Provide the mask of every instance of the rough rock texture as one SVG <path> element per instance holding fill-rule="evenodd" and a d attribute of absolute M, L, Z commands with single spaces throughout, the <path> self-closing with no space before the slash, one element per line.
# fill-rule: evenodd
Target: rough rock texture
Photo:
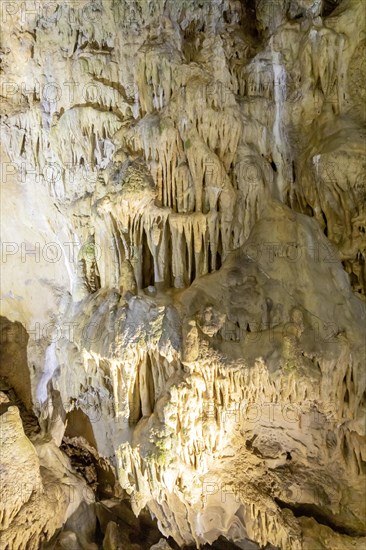
<path fill-rule="evenodd" d="M 1 2 L 1 74 L 2 232 L 1 407 L 3 452 L 1 458 L 1 540 L 3 548 L 150 549 L 215 544 L 214 548 L 274 548 L 300 550 L 360 548 L 366 541 L 365 482 L 366 193 L 365 172 L 365 6 L 362 0 L 59 0 L 53 1 Z M 48 492 L 58 490 L 57 504 L 49 506 Z M 76 498 L 64 488 L 76 485 Z M 21 489 L 10 489 L 15 475 Z M 156 519 L 162 538 L 148 513 Z"/>
<path fill-rule="evenodd" d="M 38 550 L 43 542 L 52 536 L 79 507 L 85 501 L 89 506 L 95 500 L 92 491 L 88 488 L 84 479 L 72 472 L 71 465 L 52 440 L 48 441 L 33 439 L 33 445 L 24 432 L 18 408 L 12 405 L 4 393 L 0 392 L 1 406 L 0 442 L 1 448 L 1 482 L 0 535 L 1 549 Z"/>

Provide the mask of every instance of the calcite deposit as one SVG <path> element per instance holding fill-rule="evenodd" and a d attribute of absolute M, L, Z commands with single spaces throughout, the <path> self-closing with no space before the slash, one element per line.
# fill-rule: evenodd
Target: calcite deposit
<path fill-rule="evenodd" d="M 366 545 L 365 469 L 366 355 L 366 120 L 365 99 L 366 7 L 363 0 L 4 0 L 1 4 L 1 215 L 2 286 L 0 392 L 0 545 L 2 550 L 176 550 L 180 548 L 314 550 L 352 550 Z"/>

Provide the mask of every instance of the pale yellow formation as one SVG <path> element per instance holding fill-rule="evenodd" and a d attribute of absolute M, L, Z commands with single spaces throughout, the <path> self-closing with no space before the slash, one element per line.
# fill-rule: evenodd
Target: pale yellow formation
<path fill-rule="evenodd" d="M 15 1 L 1 5 L 2 221 L 2 364 L 0 371 L 1 442 L 1 478 L 0 539 L 4 548 L 96 550 L 95 527 L 98 520 L 105 550 L 166 550 L 174 543 L 202 547 L 224 537 L 243 550 L 268 545 L 282 550 L 355 549 L 366 543 L 365 476 L 366 177 L 365 40 L 366 11 L 363 0 L 133 0 Z M 30 414 L 39 418 L 39 431 L 25 429 Z M 163 537 L 157 536 L 148 514 L 153 515 Z M 22 490 L 12 490 L 15 477 Z"/>

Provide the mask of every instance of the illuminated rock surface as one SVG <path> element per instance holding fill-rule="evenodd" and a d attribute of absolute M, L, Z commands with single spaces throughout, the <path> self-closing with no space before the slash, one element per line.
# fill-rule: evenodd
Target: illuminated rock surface
<path fill-rule="evenodd" d="M 2 219 L 1 416 L 1 475 L 0 542 L 3 549 L 174 550 L 182 546 L 224 549 L 342 550 L 359 548 L 366 543 L 365 490 L 366 185 L 365 170 L 365 8 L 363 0 L 114 0 L 37 2 L 33 9 L 18 0 L 1 4 Z"/>

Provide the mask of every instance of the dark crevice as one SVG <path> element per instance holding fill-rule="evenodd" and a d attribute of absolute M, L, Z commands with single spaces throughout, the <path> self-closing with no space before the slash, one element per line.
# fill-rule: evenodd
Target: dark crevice
<path fill-rule="evenodd" d="M 76 36 L 74 46 L 73 53 L 74 55 L 78 47 L 80 32 L 78 29 L 76 32 Z"/>
<path fill-rule="evenodd" d="M 328 236 L 328 233 L 327 220 L 326 216 L 323 210 L 321 212 L 323 220 L 324 220 L 324 224 L 325 226 L 323 231 L 324 231 L 325 236 L 329 237 Z"/>
<path fill-rule="evenodd" d="M 220 230 L 218 237 L 217 249 L 216 262 L 216 268 L 217 270 L 221 268 L 222 262 L 222 254 L 223 252 L 222 235 Z"/>
<path fill-rule="evenodd" d="M 329 16 L 338 6 L 340 4 L 340 0 L 323 0 L 323 3 L 322 16 L 325 17 Z"/>
<path fill-rule="evenodd" d="M 349 392 L 347 388 L 344 396 L 344 403 L 349 404 L 350 399 L 349 398 Z"/>
<path fill-rule="evenodd" d="M 232 542 L 228 540 L 223 536 L 220 536 L 212 545 L 206 544 L 201 547 L 202 550 L 238 550 L 243 547 L 244 542 L 244 548 L 252 549 L 256 548 L 264 550 L 278 550 L 269 543 L 265 546 L 261 547 L 255 543 L 250 539 L 245 539 L 241 540 L 241 545 L 239 546 Z M 186 546 L 183 550 L 196 550 L 197 546 Z M 175 546 L 169 541 L 172 539 L 167 539 L 173 550 L 179 550 L 179 546 Z M 247 547 L 245 543 L 249 544 Z"/>
<path fill-rule="evenodd" d="M 20 155 L 21 156 L 23 156 L 25 153 L 26 134 L 27 133 L 24 133 L 21 146 Z"/>
<path fill-rule="evenodd" d="M 254 40 L 259 41 L 261 38 L 261 34 L 259 30 L 257 25 L 256 6 L 256 0 L 241 0 L 241 3 L 244 4 L 243 9 L 244 15 L 241 19 L 241 23 L 247 33 L 251 35 Z"/>
<path fill-rule="evenodd" d="M 143 279 L 142 283 L 144 288 L 154 285 L 154 266 L 153 257 L 150 250 L 148 243 L 147 238 L 145 231 L 143 231 L 142 242 L 142 257 L 143 261 L 142 265 L 143 269 L 143 273 L 142 275 Z"/>
<path fill-rule="evenodd" d="M 92 41 L 86 41 L 82 44 L 80 46 L 80 50 L 86 51 L 87 53 L 102 54 L 110 54 L 113 50 L 114 48 L 112 46 L 108 46 L 103 40 L 101 44 L 94 40 L 90 40 Z"/>
<path fill-rule="evenodd" d="M 142 417 L 142 408 L 140 392 L 139 383 L 139 376 L 137 373 L 135 381 L 132 398 L 132 402 L 130 402 L 130 414 L 129 421 L 131 425 L 137 424 Z"/>
<path fill-rule="evenodd" d="M 14 389 L 14 399 L 24 404 L 25 409 L 31 412 L 32 408 L 31 382 L 28 364 L 27 348 L 29 339 L 29 336 L 24 326 L 20 323 L 16 321 L 12 322 L 4 316 L 0 316 L 0 376 L 3 382 L 3 391 Z M 15 406 L 19 406 L 17 402 Z"/>
<path fill-rule="evenodd" d="M 274 161 L 272 159 L 270 163 L 271 165 L 271 166 L 275 173 L 276 171 L 277 173 L 277 167 Z"/>
<path fill-rule="evenodd" d="M 25 434 L 30 438 L 41 432 L 38 420 L 34 413 L 26 408 L 23 402 L 19 397 L 14 388 L 9 386 L 5 379 L 0 377 L 0 391 L 7 397 L 9 401 L 0 404 L 0 416 L 7 412 L 8 408 L 14 406 L 18 408 L 22 423 Z M 0 419 L 0 422 L 5 421 Z"/>
<path fill-rule="evenodd" d="M 148 416 L 152 413 L 154 409 L 155 395 L 154 380 L 152 372 L 153 372 L 150 356 L 148 353 L 146 356 L 145 371 L 144 373 L 145 391 L 141 392 L 142 388 L 142 384 L 143 380 L 140 380 L 140 394 L 141 408 L 141 412 L 143 416 Z M 141 366 L 140 368 L 140 377 L 141 375 Z"/>
<path fill-rule="evenodd" d="M 83 449 L 79 446 L 70 442 L 69 438 L 66 437 L 60 448 L 70 459 L 72 465 L 76 472 L 83 476 L 87 483 L 94 493 L 96 493 L 98 486 L 98 479 L 96 469 L 96 460 L 92 454 L 85 449 Z"/>
<path fill-rule="evenodd" d="M 335 532 L 342 535 L 346 535 L 354 537 L 360 536 L 364 536 L 366 532 L 360 532 L 342 525 L 337 524 L 336 521 L 327 514 L 316 505 L 309 503 L 295 504 L 291 503 L 287 503 L 275 497 L 276 504 L 282 509 L 288 509 L 292 511 L 295 517 L 306 517 L 314 519 L 319 524 L 329 527 Z"/>

